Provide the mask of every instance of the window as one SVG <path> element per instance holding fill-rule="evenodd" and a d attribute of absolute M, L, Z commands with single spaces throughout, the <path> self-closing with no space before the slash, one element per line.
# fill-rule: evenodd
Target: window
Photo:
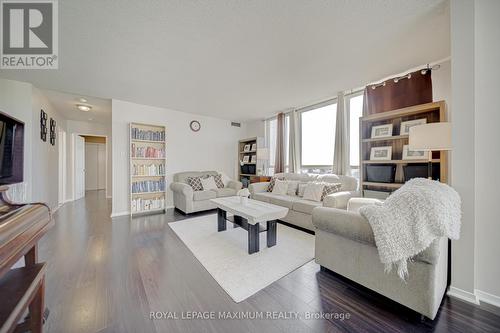
<path fill-rule="evenodd" d="M 337 105 L 335 102 L 306 111 L 302 111 L 300 115 L 301 135 L 301 160 L 302 170 L 306 172 L 325 172 L 332 169 L 333 164 L 335 141 L 336 115 Z"/>
<path fill-rule="evenodd" d="M 359 174 L 359 167 L 360 163 L 359 158 L 359 119 L 362 115 L 363 107 L 363 95 L 362 93 L 363 92 L 351 95 L 346 98 L 346 104 L 348 116 L 349 126 L 349 157 L 352 175 L 358 178 Z"/>

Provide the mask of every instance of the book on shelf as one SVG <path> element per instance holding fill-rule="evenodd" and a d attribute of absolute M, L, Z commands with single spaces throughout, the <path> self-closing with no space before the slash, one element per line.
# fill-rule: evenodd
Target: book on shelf
<path fill-rule="evenodd" d="M 156 192 L 164 192 L 165 190 L 165 181 L 161 180 L 146 180 L 142 181 L 138 181 L 132 182 L 132 193 L 137 193 Z"/>
<path fill-rule="evenodd" d="M 158 131 L 150 130 L 146 130 L 136 127 L 132 127 L 131 130 L 131 136 L 133 140 L 157 141 L 165 141 L 165 133 L 164 131 L 156 130 Z"/>
<path fill-rule="evenodd" d="M 133 168 L 132 173 L 133 176 L 164 176 L 165 174 L 165 168 L 164 164 L 133 164 Z"/>
<path fill-rule="evenodd" d="M 133 198 L 131 202 L 131 209 L 133 213 L 138 212 L 146 212 L 148 211 L 164 209 L 165 207 L 165 197 L 147 198 L 136 197 L 138 198 Z"/>
<path fill-rule="evenodd" d="M 149 147 L 139 146 L 133 143 L 132 145 L 131 152 L 131 157 L 136 158 L 134 157 L 151 158 L 165 158 L 165 149 L 163 148 L 159 148 Z"/>

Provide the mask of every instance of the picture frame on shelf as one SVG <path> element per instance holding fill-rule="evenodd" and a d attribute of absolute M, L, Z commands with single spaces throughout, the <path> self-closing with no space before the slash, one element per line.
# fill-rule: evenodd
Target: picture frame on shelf
<path fill-rule="evenodd" d="M 391 160 L 392 158 L 392 146 L 383 146 L 381 147 L 372 147 L 370 153 L 370 160 Z"/>
<path fill-rule="evenodd" d="M 255 143 L 254 142 L 251 146 L 250 152 L 251 151 L 256 151 L 257 149 L 257 144 Z"/>
<path fill-rule="evenodd" d="M 243 151 L 245 152 L 249 152 L 251 148 L 251 145 L 249 144 L 245 144 L 244 147 Z"/>
<path fill-rule="evenodd" d="M 401 122 L 400 131 L 400 135 L 409 135 L 409 129 L 414 126 L 422 125 L 427 123 L 427 119 L 425 118 L 422 118 L 418 119 Z"/>
<path fill-rule="evenodd" d="M 403 148 L 402 159 L 405 160 L 428 160 L 429 158 L 429 153 L 431 152 L 424 150 L 411 150 L 409 149 L 409 145 L 404 145 Z"/>
<path fill-rule="evenodd" d="M 384 125 L 379 125 L 371 127 L 371 138 L 383 138 L 390 137 L 392 136 L 393 128 L 393 124 L 382 124 Z"/>
<path fill-rule="evenodd" d="M 251 155 L 251 159 L 250 163 L 255 164 L 257 163 L 257 156 L 255 155 Z"/>
<path fill-rule="evenodd" d="M 249 163 L 249 156 L 247 155 L 243 157 L 243 163 Z"/>

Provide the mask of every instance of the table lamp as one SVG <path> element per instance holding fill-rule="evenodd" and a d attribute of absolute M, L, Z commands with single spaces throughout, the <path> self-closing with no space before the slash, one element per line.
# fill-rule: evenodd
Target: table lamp
<path fill-rule="evenodd" d="M 432 151 L 448 151 L 452 149 L 451 130 L 451 123 L 447 122 L 437 122 L 414 126 L 409 129 L 409 150 L 420 150 L 429 151 L 428 172 L 428 178 L 432 180 Z"/>

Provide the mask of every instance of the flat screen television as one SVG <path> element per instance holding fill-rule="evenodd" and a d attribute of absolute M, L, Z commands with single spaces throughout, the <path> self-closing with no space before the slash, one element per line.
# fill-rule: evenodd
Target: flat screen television
<path fill-rule="evenodd" d="M 24 140 L 24 123 L 0 111 L 0 185 L 5 185 L 23 182 L 23 176 Z"/>

